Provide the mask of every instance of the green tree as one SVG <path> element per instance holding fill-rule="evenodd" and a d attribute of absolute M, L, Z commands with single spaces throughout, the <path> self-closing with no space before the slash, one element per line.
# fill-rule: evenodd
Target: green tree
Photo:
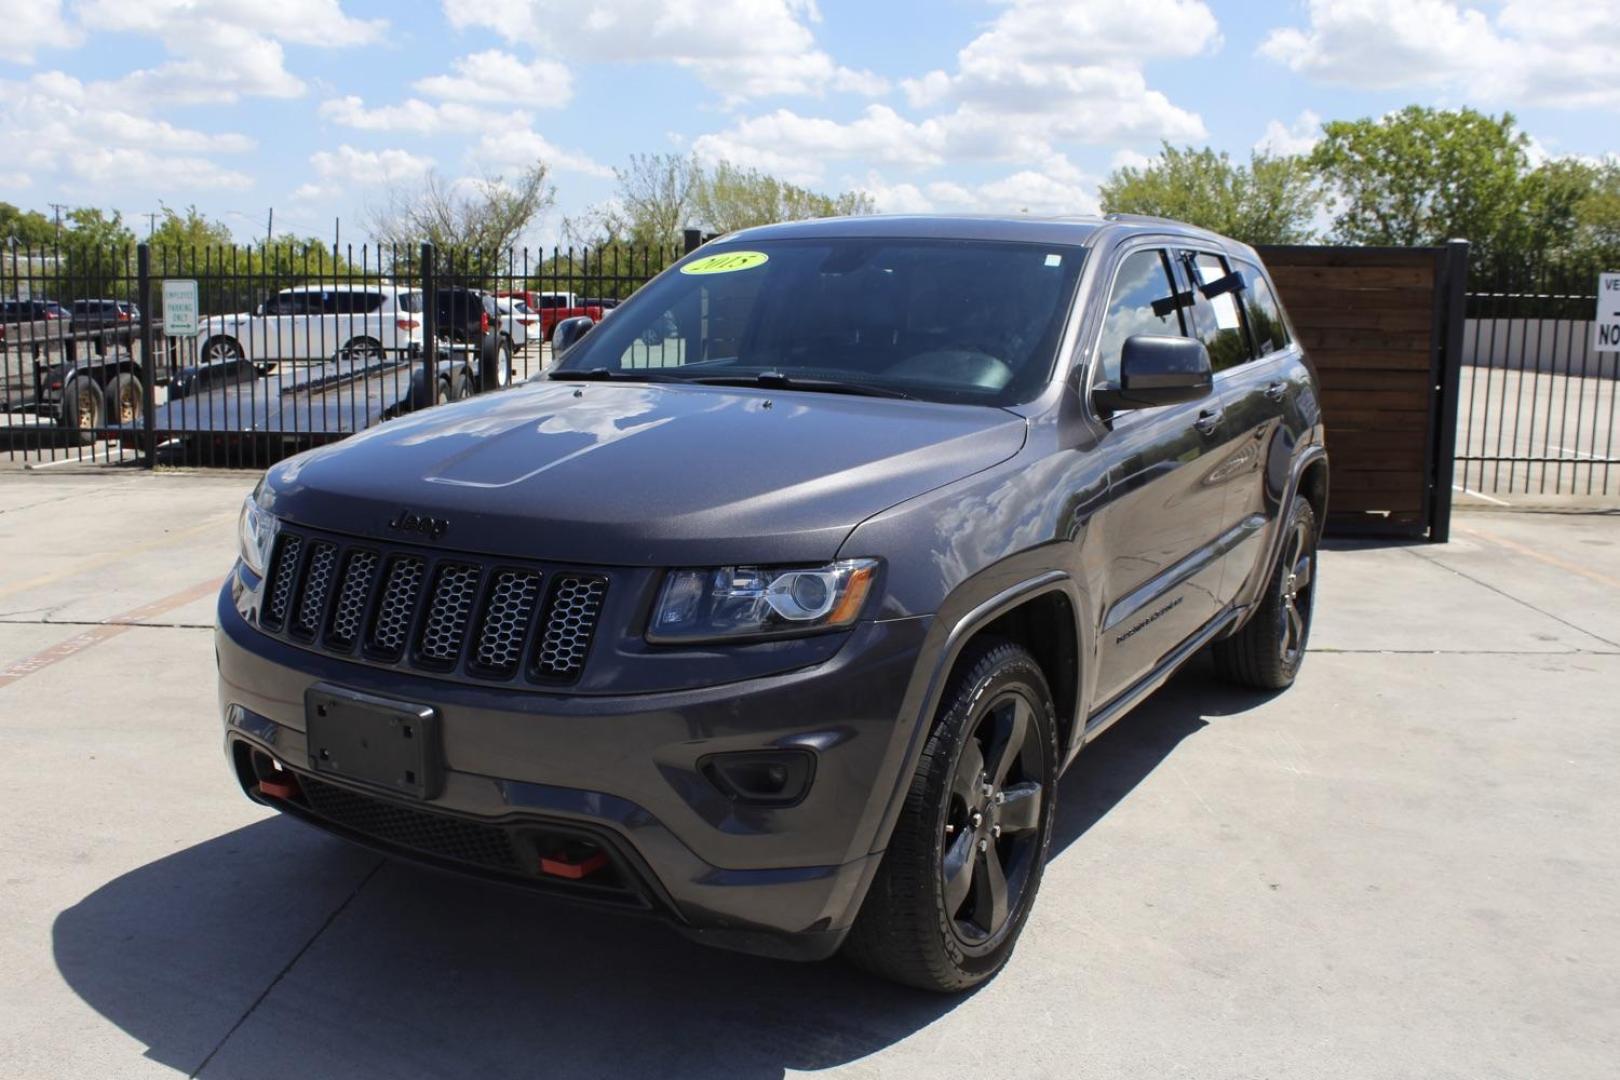
<path fill-rule="evenodd" d="M 116 210 L 110 214 L 98 208 L 81 207 L 70 211 L 65 217 L 56 298 L 63 301 L 78 298 L 121 298 L 131 296 L 135 288 L 134 235 Z"/>
<path fill-rule="evenodd" d="M 1590 175 L 1591 185 L 1574 206 L 1574 235 L 1571 245 L 1577 257 L 1607 270 L 1620 270 L 1620 161 L 1612 158 L 1604 164 L 1593 169 Z"/>
<path fill-rule="evenodd" d="M 739 167 L 723 161 L 701 174 L 692 203 L 694 222 L 714 232 L 723 233 L 776 222 L 872 213 L 875 207 L 871 196 L 861 191 L 844 192 L 837 195 L 826 195 L 787 182 L 755 169 Z"/>
<path fill-rule="evenodd" d="M 431 242 L 438 249 L 447 273 L 470 282 L 510 272 L 512 249 L 520 237 L 555 203 L 555 189 L 549 181 L 549 168 L 538 161 L 514 179 L 491 175 L 470 182 L 452 183 L 432 172 L 417 186 L 391 189 L 383 206 L 367 213 L 367 226 L 373 237 L 402 255 L 420 242 Z"/>
<path fill-rule="evenodd" d="M 1330 122 L 1323 125 L 1324 137 L 1311 154 L 1311 161 L 1326 184 L 1334 217 L 1333 238 L 1342 243 L 1372 245 L 1435 245 L 1456 237 L 1470 240 L 1479 259 L 1487 264 L 1525 238 L 1523 223 L 1528 140 L 1510 113 L 1497 117 L 1466 108 L 1454 111 L 1411 106 L 1381 118 Z"/>
<path fill-rule="evenodd" d="M 1251 244 L 1295 244 L 1312 240 L 1311 219 L 1320 198 L 1312 170 L 1302 158 L 1254 152 L 1247 164 L 1233 162 L 1228 154 L 1208 148 L 1176 148 L 1165 142 L 1160 157 L 1145 166 L 1116 168 L 1099 188 L 1103 211 L 1163 216 L 1198 225 Z"/>
<path fill-rule="evenodd" d="M 14 242 L 17 248 L 35 250 L 47 248 L 52 245 L 55 237 L 54 222 L 38 211 L 25 211 L 10 203 L 0 201 L 0 244 Z"/>

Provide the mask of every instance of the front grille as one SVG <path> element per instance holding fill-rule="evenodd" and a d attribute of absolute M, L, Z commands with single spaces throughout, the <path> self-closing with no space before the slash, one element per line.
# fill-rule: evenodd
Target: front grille
<path fill-rule="evenodd" d="M 509 833 L 503 828 L 419 810 L 371 797 L 303 775 L 298 780 L 312 811 L 336 825 L 391 844 L 507 874 L 522 872 Z"/>
<path fill-rule="evenodd" d="M 420 549 L 380 551 L 372 544 L 351 543 L 341 537 L 283 527 L 277 541 L 259 621 L 262 628 L 300 645 L 376 663 L 442 675 L 463 673 L 481 680 L 524 680 L 549 685 L 574 683 L 583 672 L 609 583 L 601 574 L 487 563 L 463 555 L 439 557 Z"/>

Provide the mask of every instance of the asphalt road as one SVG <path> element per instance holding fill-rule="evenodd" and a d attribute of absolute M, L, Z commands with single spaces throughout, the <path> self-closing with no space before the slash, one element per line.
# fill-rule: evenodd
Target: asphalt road
<path fill-rule="evenodd" d="M 0 1077 L 777 1077 L 805 1072 L 867 1077 L 1612 1077 L 1620 1057 L 1620 724 L 1620 517 L 1463 513 L 1448 546 L 1336 546 L 1324 555 L 1313 649 L 1296 688 L 1275 698 L 1231 691 L 1192 669 L 1087 749 L 1061 787 L 1058 834 L 1038 909 L 1008 970 L 975 994 L 949 999 L 895 989 L 833 963 L 802 967 L 706 950 L 652 922 L 619 918 L 388 862 L 270 814 L 239 796 L 221 755 L 209 628 L 213 589 L 232 556 L 236 510 L 251 477 L 48 472 L 0 477 Z"/>

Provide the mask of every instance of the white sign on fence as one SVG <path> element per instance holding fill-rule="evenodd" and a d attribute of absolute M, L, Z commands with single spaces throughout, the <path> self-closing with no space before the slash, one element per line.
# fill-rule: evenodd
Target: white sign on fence
<path fill-rule="evenodd" d="M 1620 273 L 1603 273 L 1599 275 L 1597 307 L 1594 329 L 1593 350 L 1600 352 L 1620 352 Z"/>
<path fill-rule="evenodd" d="M 198 333 L 199 307 L 198 283 L 194 280 L 179 280 L 165 279 L 162 284 L 162 312 L 165 334 L 172 336 L 194 336 Z"/>

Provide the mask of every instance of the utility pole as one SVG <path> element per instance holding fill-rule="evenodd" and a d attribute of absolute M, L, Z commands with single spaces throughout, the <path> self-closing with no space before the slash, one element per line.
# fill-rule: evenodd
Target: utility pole
<path fill-rule="evenodd" d="M 62 211 L 67 208 L 66 204 L 54 203 L 47 204 L 52 208 L 55 218 L 55 246 L 59 248 L 60 244 L 61 218 Z"/>
<path fill-rule="evenodd" d="M 155 220 L 158 215 L 158 212 L 148 212 L 143 216 L 147 216 L 149 220 L 149 242 L 155 234 Z"/>
<path fill-rule="evenodd" d="M 272 206 L 268 210 L 266 249 L 273 243 L 273 221 L 274 211 Z"/>

